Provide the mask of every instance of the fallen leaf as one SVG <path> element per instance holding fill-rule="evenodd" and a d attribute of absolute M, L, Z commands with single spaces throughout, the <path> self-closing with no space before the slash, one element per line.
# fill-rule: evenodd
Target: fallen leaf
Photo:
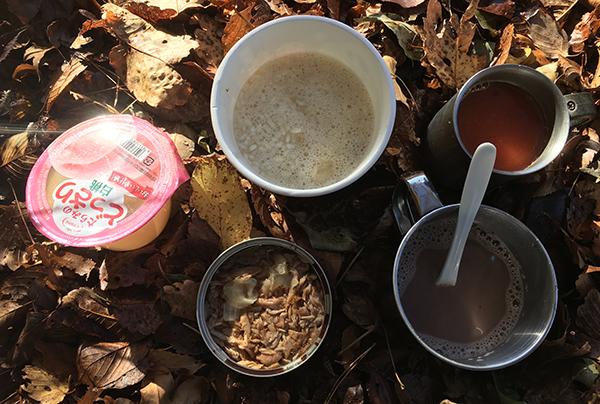
<path fill-rule="evenodd" d="M 169 304 L 172 314 L 179 317 L 185 318 L 192 321 L 196 321 L 196 304 L 199 287 L 199 284 L 191 280 L 185 280 L 183 283 L 177 282 L 172 285 L 167 285 L 163 286 L 163 290 L 164 294 L 163 299 Z"/>
<path fill-rule="evenodd" d="M 573 52 L 577 54 L 584 51 L 586 41 L 593 35 L 595 35 L 600 27 L 600 8 L 595 8 L 593 12 L 584 14 L 571 33 L 569 44 Z"/>
<path fill-rule="evenodd" d="M 77 349 L 67 344 L 58 342 L 47 342 L 40 340 L 34 342 L 34 348 L 42 354 L 41 363 L 42 367 L 47 370 L 61 380 L 75 380 L 77 375 L 76 360 Z"/>
<path fill-rule="evenodd" d="M 60 380 L 51 374 L 39 368 L 28 365 L 23 368 L 25 383 L 21 387 L 28 393 L 30 398 L 45 404 L 58 404 L 62 402 L 69 391 L 69 382 Z"/>
<path fill-rule="evenodd" d="M 476 25 L 469 21 L 474 15 L 478 2 L 477 0 L 472 1 L 459 21 L 457 14 L 452 14 L 449 20 L 442 20 L 442 7 L 437 0 L 428 2 L 427 15 L 424 20 L 425 40 L 425 61 L 432 67 L 433 71 L 446 86 L 452 89 L 459 89 L 471 77 L 486 66 L 486 55 L 477 55 L 470 53 L 470 46 L 476 30 Z"/>
<path fill-rule="evenodd" d="M 175 380 L 169 369 L 161 365 L 154 365 L 142 382 L 142 388 L 140 389 L 141 401 L 146 404 L 171 404 L 170 396 L 175 385 Z"/>
<path fill-rule="evenodd" d="M 178 374 L 187 375 L 192 375 L 201 368 L 205 366 L 205 364 L 197 360 L 193 356 L 174 353 L 161 349 L 151 349 L 148 355 L 148 358 L 151 362 L 159 364 Z"/>
<path fill-rule="evenodd" d="M 144 378 L 148 365 L 146 357 L 148 350 L 148 345 L 143 342 L 134 343 L 120 342 L 108 342 L 92 343 L 86 342 L 81 345 L 78 352 L 77 366 L 81 382 L 100 389 L 121 389 L 139 382 Z"/>
<path fill-rule="evenodd" d="M 390 2 L 395 3 L 399 5 L 404 8 L 411 8 L 416 7 L 424 2 L 424 0 L 384 0 L 384 2 Z"/>
<path fill-rule="evenodd" d="M 173 398 L 170 404 L 203 404 L 208 402 L 212 395 L 211 386 L 210 382 L 204 377 L 200 376 L 196 376 L 186 380 L 182 384 L 178 386 L 173 395 Z"/>
<path fill-rule="evenodd" d="M 554 18 L 558 22 L 562 22 L 566 17 L 572 9 L 578 2 L 578 0 L 541 0 L 541 2 L 545 8 L 551 12 Z"/>
<path fill-rule="evenodd" d="M 3 47 L 0 56 L 0 63 L 5 60 L 8 55 L 14 48 L 17 42 L 19 35 L 25 31 L 30 27 L 26 25 L 13 31 L 0 35 L 0 43 Z M 10 38 L 12 39 L 6 41 L 5 39 Z"/>
<path fill-rule="evenodd" d="M 600 293 L 596 288 L 592 288 L 585 297 L 584 303 L 577 308 L 577 315 L 575 323 L 585 331 L 589 335 L 593 338 L 598 339 L 600 338 Z"/>
<path fill-rule="evenodd" d="M 14 271 L 20 267 L 29 260 L 29 254 L 26 249 L 34 241 L 30 239 L 30 234 L 37 234 L 34 230 L 31 222 L 24 201 L 23 203 L 13 204 L 0 215 L 0 265 L 5 266 Z"/>
<path fill-rule="evenodd" d="M 200 59 L 204 60 L 206 64 L 215 68 L 219 66 L 224 56 L 224 49 L 219 34 L 223 29 L 222 25 L 218 23 L 215 19 L 205 14 L 196 14 L 191 18 L 190 23 L 200 27 L 194 30 L 194 36 L 199 43 L 199 46 L 194 50 Z"/>
<path fill-rule="evenodd" d="M 136 3 L 146 4 L 150 6 L 156 7 L 162 10 L 167 10 L 169 9 L 174 10 L 178 13 L 182 12 L 189 9 L 204 8 L 203 4 L 206 1 L 202 0 L 187 0 L 183 1 L 179 0 L 142 0 L 144 1 L 135 0 Z"/>
<path fill-rule="evenodd" d="M 515 2 L 512 0 L 503 1 L 501 0 L 480 0 L 478 7 L 478 9 L 492 14 L 502 16 L 510 19 L 513 17 L 515 10 Z"/>
<path fill-rule="evenodd" d="M 382 23 L 394 33 L 399 43 L 407 57 L 413 60 L 420 60 L 424 55 L 423 46 L 423 42 L 415 26 L 404 21 L 398 17 L 393 18 L 385 14 L 379 13 L 375 13 L 359 20 L 360 21 L 378 21 Z M 397 3 L 399 1 L 393 1 Z"/>
<path fill-rule="evenodd" d="M 149 272 L 143 265 L 148 258 L 157 252 L 154 246 L 150 245 L 140 249 L 132 251 L 120 253 L 109 253 L 104 264 L 100 268 L 100 280 L 102 290 L 113 289 L 146 283 Z"/>
<path fill-rule="evenodd" d="M 233 165 L 224 157 L 216 154 L 201 157 L 192 175 L 191 184 L 193 190 L 189 205 L 195 208 L 201 218 L 207 221 L 210 226 L 220 237 L 221 247 L 225 249 L 239 242 L 249 238 L 252 227 L 252 215 L 245 192 L 240 183 L 239 174 Z"/>
<path fill-rule="evenodd" d="M 118 306 L 114 311 L 114 315 L 123 326 L 133 333 L 138 333 L 144 336 L 152 335 L 163 322 L 163 318 L 160 312 L 158 311 L 154 302 L 147 302 L 125 303 L 120 302 Z"/>
<path fill-rule="evenodd" d="M 23 318 L 31 308 L 31 302 L 21 303 L 16 302 L 11 300 L 0 301 L 0 329 L 4 332 L 12 325 Z"/>
<path fill-rule="evenodd" d="M 498 65 L 506 63 L 511 51 L 513 41 L 515 37 L 515 29 L 513 24 L 508 24 L 503 30 L 502 35 L 497 45 L 495 54 L 490 63 L 490 66 Z"/>
<path fill-rule="evenodd" d="M 293 237 L 291 233 L 281 207 L 279 204 L 276 196 L 252 183 L 250 191 L 254 208 L 258 215 L 262 223 L 274 237 L 285 239 L 289 241 L 293 241 Z"/>
<path fill-rule="evenodd" d="M 83 63 L 78 55 L 75 54 L 71 56 L 70 60 L 66 62 L 62 65 L 57 78 L 53 82 L 50 88 L 45 104 L 45 109 L 47 113 L 50 110 L 58 97 L 78 75 L 87 69 L 87 65 Z"/>
<path fill-rule="evenodd" d="M 543 52 L 549 59 L 557 59 L 559 56 L 568 57 L 569 41 L 568 37 L 564 30 L 559 27 L 555 19 L 540 8 L 535 14 L 528 19 L 529 31 L 529 36 L 532 40 L 535 46 Z"/>
<path fill-rule="evenodd" d="M 51 47 L 45 48 L 37 46 L 34 42 L 25 50 L 23 57 L 24 60 L 27 61 L 31 60 L 34 67 L 38 75 L 38 77 L 41 81 L 41 76 L 40 65 L 43 59 L 47 52 L 55 49 Z"/>
<path fill-rule="evenodd" d="M 26 1 L 12 0 L 7 0 L 8 8 L 14 15 L 18 17 L 20 21 L 24 24 L 28 22 L 34 18 L 40 10 L 43 4 L 43 0 L 33 0 L 25 2 Z"/>
<path fill-rule="evenodd" d="M 187 35 L 171 35 L 155 28 L 141 18 L 126 10 L 111 3 L 103 4 L 103 18 L 106 22 L 108 28 L 121 40 L 128 44 L 132 48 L 126 53 L 113 50 L 110 55 L 111 61 L 120 76 L 124 77 L 127 86 L 134 94 L 138 100 L 158 109 L 163 113 L 184 105 L 192 99 L 192 90 L 189 84 L 172 66 L 180 62 L 199 46 L 198 42 Z M 204 112 L 197 111 L 195 115 L 205 116 Z"/>
<path fill-rule="evenodd" d="M 272 19 L 270 12 L 269 6 L 264 3 L 251 3 L 243 10 L 232 15 L 224 30 L 224 33 L 221 39 L 225 54 L 230 50 L 233 45 L 254 28 Z"/>

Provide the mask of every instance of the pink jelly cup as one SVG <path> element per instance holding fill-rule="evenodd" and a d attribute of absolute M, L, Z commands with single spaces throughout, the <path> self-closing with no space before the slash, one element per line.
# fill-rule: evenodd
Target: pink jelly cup
<path fill-rule="evenodd" d="M 100 246 L 115 250 L 130 250 L 144 246 L 156 238 L 164 228 L 170 215 L 171 206 L 170 198 L 179 185 L 188 180 L 189 176 L 173 142 L 165 133 L 146 121 L 129 115 L 114 115 L 97 117 L 83 122 L 65 131 L 44 151 L 35 164 L 28 178 L 26 189 L 26 205 L 32 221 L 38 230 L 49 238 L 61 244 L 79 247 L 95 247 Z"/>

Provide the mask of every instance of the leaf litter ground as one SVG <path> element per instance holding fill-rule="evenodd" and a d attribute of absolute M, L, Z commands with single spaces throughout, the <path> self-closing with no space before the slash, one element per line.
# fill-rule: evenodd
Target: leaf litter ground
<path fill-rule="evenodd" d="M 600 358 L 600 208 L 598 120 L 576 128 L 560 156 L 545 170 L 491 191 L 484 202 L 511 213 L 530 227 L 547 247 L 557 273 L 560 300 L 556 319 L 546 340 L 527 360 L 498 372 L 468 372 L 439 362 L 421 348 L 403 325 L 392 297 L 391 272 L 399 238 L 390 204 L 394 186 L 403 172 L 426 167 L 422 143 L 429 120 L 471 75 L 491 64 L 518 63 L 542 70 L 566 94 L 584 90 L 597 99 L 600 85 L 599 45 L 600 11 L 597 1 L 476 1 L 447 4 L 432 0 L 398 0 L 380 3 L 357 0 L 228 0 L 198 1 L 155 0 L 121 2 L 40 0 L 24 2 L 0 1 L 0 201 L 0 320 L 1 402 L 82 403 L 403 403 L 594 403 L 600 401 L 598 366 Z M 296 14 L 320 15 L 346 22 L 370 40 L 381 53 L 395 79 L 397 102 L 396 122 L 388 147 L 374 168 L 354 185 L 331 195 L 303 200 L 273 195 L 240 177 L 221 154 L 209 120 L 208 98 L 213 77 L 225 53 L 250 30 L 273 19 Z M 64 247 L 50 242 L 39 234 L 28 219 L 22 196 L 28 172 L 39 154 L 60 132 L 96 114 L 133 114 L 151 121 L 174 139 L 192 177 L 174 196 L 179 207 L 159 239 L 138 251 L 122 252 Z M 208 266 L 223 249 L 245 238 L 265 235 L 286 239 L 307 248 L 324 267 L 334 290 L 333 323 L 321 349 L 305 365 L 288 375 L 259 380 L 238 375 L 217 362 L 201 340 L 195 320 L 195 302 L 199 283 Z M 457 202 L 458 192 L 440 187 L 440 195 L 445 203 Z"/>

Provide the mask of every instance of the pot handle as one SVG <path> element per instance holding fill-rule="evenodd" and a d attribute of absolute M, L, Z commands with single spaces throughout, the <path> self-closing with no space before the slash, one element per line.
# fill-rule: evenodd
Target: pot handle
<path fill-rule="evenodd" d="M 422 171 L 411 171 L 403 174 L 396 186 L 392 199 L 392 207 L 397 224 L 403 238 L 413 225 L 422 217 L 428 213 L 438 208 L 443 206 L 433 185 Z"/>
<path fill-rule="evenodd" d="M 564 96 L 566 101 L 570 119 L 570 127 L 573 128 L 580 125 L 588 123 L 595 119 L 598 111 L 591 93 L 587 92 L 579 92 L 577 93 L 568 94 Z"/>

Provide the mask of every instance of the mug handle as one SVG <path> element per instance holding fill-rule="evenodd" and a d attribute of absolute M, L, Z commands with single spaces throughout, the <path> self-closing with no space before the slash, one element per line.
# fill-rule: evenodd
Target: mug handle
<path fill-rule="evenodd" d="M 392 199 L 392 207 L 401 236 L 404 237 L 409 230 L 421 217 L 434 210 L 443 206 L 443 205 L 433 185 L 426 176 L 423 171 L 411 171 L 401 175 L 401 179 L 396 186 Z"/>
<path fill-rule="evenodd" d="M 570 127 L 573 128 L 580 125 L 589 123 L 597 117 L 597 108 L 591 93 L 587 92 L 580 92 L 571 94 L 564 95 L 569 113 L 570 119 Z"/>

